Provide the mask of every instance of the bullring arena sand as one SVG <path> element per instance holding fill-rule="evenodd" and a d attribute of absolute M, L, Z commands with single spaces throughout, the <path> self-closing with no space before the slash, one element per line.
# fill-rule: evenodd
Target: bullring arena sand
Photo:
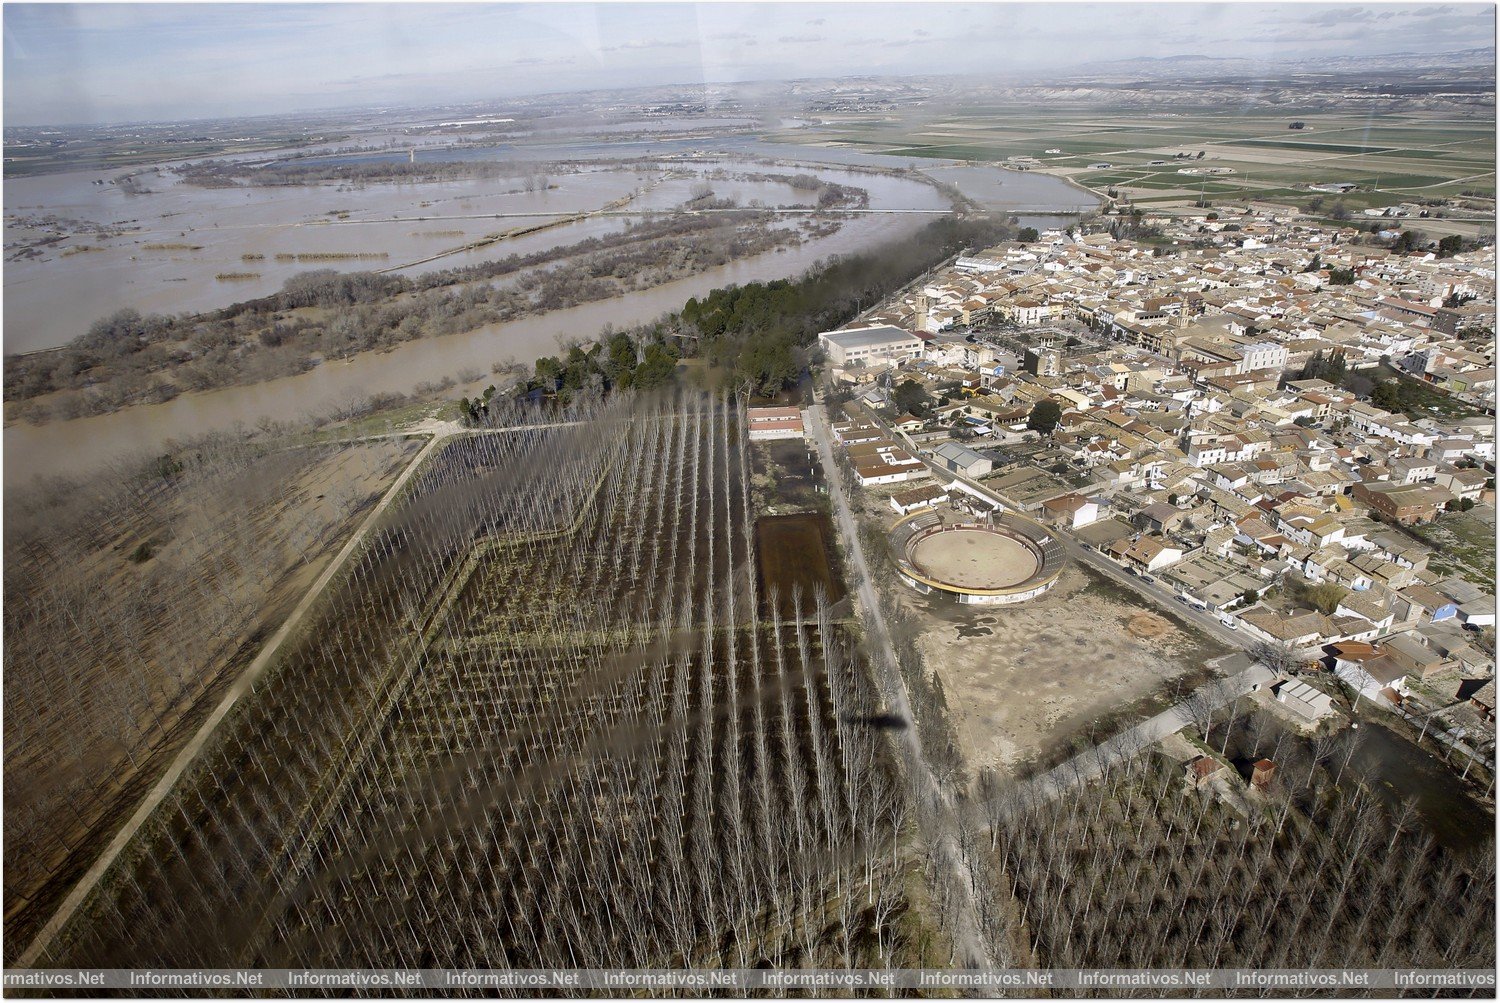
<path fill-rule="evenodd" d="M 955 529 L 925 537 L 915 544 L 910 558 L 921 573 L 934 580 L 969 589 L 1004 589 L 1024 581 L 1038 570 L 1039 562 L 1034 552 L 1019 541 L 1004 535 L 980 529 Z"/>

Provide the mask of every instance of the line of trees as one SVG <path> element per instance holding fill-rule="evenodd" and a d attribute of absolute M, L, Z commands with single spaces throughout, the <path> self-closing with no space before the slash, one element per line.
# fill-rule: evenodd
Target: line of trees
<path fill-rule="evenodd" d="M 414 163 L 403 160 L 358 161 L 344 159 L 322 164 L 298 163 L 294 161 L 258 165 L 235 161 L 207 160 L 184 165 L 175 171 L 185 183 L 206 188 L 236 187 L 242 185 L 264 187 L 316 185 L 330 180 L 358 184 L 382 182 L 429 183 L 461 180 L 516 179 L 526 191 L 545 190 L 551 185 L 548 175 L 559 171 L 556 165 L 469 160 L 440 161 L 426 160 Z"/>
<path fill-rule="evenodd" d="M 795 385 L 816 355 L 816 334 L 839 327 L 959 249 L 994 243 L 1012 231 L 1009 222 L 944 218 L 925 226 L 915 238 L 865 254 L 823 261 L 797 278 L 718 288 L 702 298 L 691 297 L 682 309 L 648 325 L 640 325 L 622 332 L 647 355 L 642 361 L 652 364 L 624 384 L 646 389 L 668 379 L 667 360 L 672 356 L 700 357 L 729 374 L 731 384 L 770 397 Z M 620 335 L 607 335 L 610 346 L 591 371 L 587 364 L 588 351 L 574 349 L 565 361 L 541 359 L 519 393 L 569 391 L 596 370 L 606 386 L 613 385 L 625 367 L 613 362 Z"/>
<path fill-rule="evenodd" d="M 793 598 L 800 617 L 784 620 L 754 574 L 754 513 L 743 403 L 727 398 L 677 392 L 648 407 L 635 394 L 583 395 L 549 414 L 492 398 L 493 422 L 516 431 L 458 437 L 439 454 L 346 577 L 319 622 L 228 725 L 46 961 L 137 966 L 601 967 L 901 965 L 913 948 L 904 935 L 905 889 L 895 854 L 908 814 L 879 720 L 880 700 L 847 629 L 833 619 L 824 596 Z"/>
<path fill-rule="evenodd" d="M 7 920 L 8 940 L 21 945 L 64 890 L 59 884 L 80 872 L 147 788 L 223 686 L 255 652 L 250 640 L 294 600 L 293 582 L 340 538 L 404 448 L 394 444 L 272 450 L 229 437 L 215 437 L 150 460 L 10 493 L 5 541 L 5 763 L 6 911 L 29 899 L 27 909 Z M 315 491 L 322 503 L 305 503 Z"/>
<path fill-rule="evenodd" d="M 997 220 L 944 218 L 927 225 L 910 240 L 866 254 L 832 260 L 796 279 L 727 287 L 688 301 L 676 319 L 681 329 L 695 338 L 700 354 L 767 396 L 793 385 L 805 367 L 817 333 L 838 327 L 953 253 L 970 246 L 985 246 L 1006 238 L 1014 231 L 1009 223 Z"/>
<path fill-rule="evenodd" d="M 1410 802 L 1391 802 L 1359 779 L 1352 763 L 1360 731 L 1303 740 L 1264 715 L 1240 715 L 1204 744 L 1205 754 L 1238 763 L 1266 757 L 1275 763 L 1274 781 L 1265 792 L 1226 795 L 1189 786 L 1178 763 L 1146 753 L 1106 766 L 1103 777 L 1054 800 L 1029 786 L 990 784 L 980 805 L 994 848 L 989 894 L 1018 904 L 1019 919 L 1037 964 L 1052 967 L 1167 968 L 1485 967 L 1495 951 L 1495 873 L 1493 847 L 1464 854 L 1439 846 Z"/>

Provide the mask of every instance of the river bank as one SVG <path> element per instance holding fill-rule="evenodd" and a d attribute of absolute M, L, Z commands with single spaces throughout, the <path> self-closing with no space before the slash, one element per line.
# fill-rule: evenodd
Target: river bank
<path fill-rule="evenodd" d="M 695 145 L 692 140 L 614 144 L 561 144 L 504 151 L 526 160 L 597 157 L 601 169 L 564 176 L 572 190 L 488 195 L 515 213 L 518 199 L 557 202 L 536 210 L 573 213 L 584 195 L 595 208 L 643 186 L 652 188 L 631 207 L 671 212 L 683 196 L 654 172 L 608 163 L 642 155 L 691 154 L 696 175 L 763 158 L 814 166 L 820 179 L 869 191 L 869 211 L 845 220 L 839 231 L 625 295 L 443 337 L 429 338 L 251 385 L 185 393 L 165 403 L 134 405 L 110 414 L 4 429 L 6 485 L 44 476 L 80 472 L 124 454 L 161 452 L 167 444 L 208 432 L 321 415 L 377 394 L 408 394 L 416 387 L 438 385 L 466 374 L 488 374 L 493 366 L 557 353 L 564 341 L 593 339 L 608 325 L 618 328 L 647 323 L 718 287 L 797 276 L 819 261 L 902 240 L 951 206 L 934 179 L 915 180 L 900 173 L 908 161 L 849 151 L 736 139 Z M 73 299 L 87 301 L 115 288 L 106 274 L 64 274 L 32 267 L 19 276 L 7 268 L 7 351 L 48 308 L 37 299 L 14 301 L 13 291 L 44 280 L 56 286 L 45 301 L 59 307 L 64 288 L 71 286 Z M 293 232 L 314 251 L 343 250 L 351 235 L 370 232 L 370 226 L 255 223 L 266 206 L 258 200 L 288 189 L 266 189 L 262 192 L 229 192 L 249 204 L 237 208 L 233 223 L 202 225 L 179 240 L 190 245 L 206 232 L 243 228 L 246 233 Z M 421 234 L 435 225 L 392 216 L 388 202 L 397 195 L 371 189 L 336 193 L 340 199 L 362 199 L 344 220 L 388 218 L 386 222 Z M 87 194 L 94 218 L 119 220 L 124 196 L 113 190 Z M 598 217 L 521 239 L 569 239 L 578 226 L 624 227 L 625 221 Z M 444 195 L 459 212 L 483 210 L 479 193 L 466 189 Z M 295 213 L 328 206 L 327 192 L 317 189 L 295 195 Z M 7 240 L 11 234 L 13 209 L 35 209 L 23 192 L 7 186 Z M 193 254 L 197 286 L 215 285 L 206 275 L 223 264 Z M 468 227 L 461 222 L 441 225 L 481 236 L 497 227 L 493 215 Z M 1053 210 L 1076 206 L 1077 194 L 1056 179 L 1047 179 L 1063 194 Z M 52 175 L 34 180 L 52 185 L 83 184 L 83 176 Z M 767 182 L 728 185 L 742 199 Z M 99 254 L 80 254 L 66 260 L 94 264 Z M 184 263 L 170 261 L 159 266 L 160 278 Z M 144 231 L 133 231 L 123 240 L 144 241 Z M 1043 226 L 1057 225 L 1057 217 L 1036 217 Z M 434 149 L 417 154 L 437 158 L 449 155 Z M 210 189 L 206 195 L 224 199 L 225 189 Z M 97 320 L 96 302 L 83 316 Z M 478 254 L 491 257 L 508 242 Z M 686 189 L 694 183 L 690 174 L 679 183 Z M 404 153 L 369 154 L 389 159 Z M 147 309 L 166 309 L 159 301 Z"/>

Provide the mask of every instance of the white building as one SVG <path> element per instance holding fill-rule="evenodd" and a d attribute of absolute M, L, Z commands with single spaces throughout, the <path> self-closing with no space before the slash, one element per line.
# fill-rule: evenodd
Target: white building
<path fill-rule="evenodd" d="M 817 338 L 832 365 L 843 368 L 861 364 L 865 365 L 880 364 L 922 357 L 924 341 L 912 333 L 890 325 L 871 328 L 822 332 Z"/>
<path fill-rule="evenodd" d="M 1296 679 L 1290 679 L 1277 685 L 1273 690 L 1277 700 L 1309 722 L 1317 721 L 1333 712 L 1333 706 L 1331 698 L 1328 694 Z"/>
<path fill-rule="evenodd" d="M 747 409 L 749 440 L 756 441 L 804 437 L 804 428 L 800 410 L 795 407 L 760 407 Z"/>
<path fill-rule="evenodd" d="M 1281 370 L 1286 369 L 1289 353 L 1285 346 L 1272 342 L 1257 342 L 1237 346 L 1237 350 L 1241 356 L 1242 360 L 1237 370 L 1240 374 L 1268 369 Z"/>

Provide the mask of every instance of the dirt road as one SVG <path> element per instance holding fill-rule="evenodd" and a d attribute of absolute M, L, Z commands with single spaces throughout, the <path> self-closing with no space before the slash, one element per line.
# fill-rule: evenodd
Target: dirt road
<path fill-rule="evenodd" d="M 955 927 L 949 931 L 954 940 L 955 967 L 987 968 L 992 966 L 981 931 L 974 879 L 956 832 L 958 818 L 951 796 L 938 781 L 925 756 L 882 609 L 866 561 L 857 525 L 847 500 L 841 470 L 833 457 L 831 437 L 821 402 L 804 411 L 804 422 L 816 445 L 834 505 L 836 527 L 845 542 L 858 584 L 857 597 L 865 612 L 873 649 L 879 660 L 877 675 L 892 712 L 910 724 L 898 732 L 908 749 L 910 767 L 921 803 L 917 807 L 924 835 L 933 848 L 953 863 L 952 881 L 963 893 Z"/>
<path fill-rule="evenodd" d="M 1171 708 L 1080 754 L 1027 782 L 1041 797 L 1050 799 L 1100 776 L 1108 765 L 1131 758 L 1156 742 L 1181 730 L 1260 686 L 1268 685 L 1277 678 L 1276 673 L 1264 665 L 1256 663 L 1236 675 L 1211 681 Z"/>
<path fill-rule="evenodd" d="M 206 744 L 219 724 L 245 694 L 249 693 L 287 641 L 303 623 L 327 587 L 358 550 L 392 504 L 401 497 L 404 487 L 447 436 L 434 435 L 403 471 L 251 663 L 150 791 L 132 816 L 117 833 L 90 869 L 85 873 L 15 964 L 20 968 L 34 968 L 51 941 L 78 910 L 140 828 L 155 811 Z"/>

